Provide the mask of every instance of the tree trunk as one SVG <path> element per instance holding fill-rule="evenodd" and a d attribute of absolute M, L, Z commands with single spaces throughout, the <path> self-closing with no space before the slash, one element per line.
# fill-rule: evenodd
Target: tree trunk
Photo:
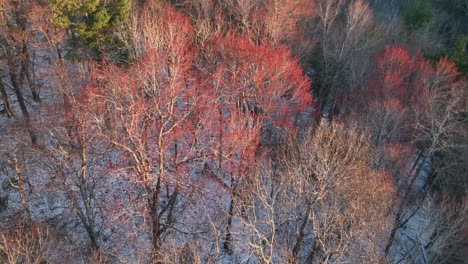
<path fill-rule="evenodd" d="M 28 203 L 25 192 L 24 183 L 23 177 L 20 170 L 17 168 L 15 168 L 16 173 L 18 177 L 18 184 L 20 195 L 22 205 L 27 214 L 29 222 L 32 222 L 32 215 L 30 211 Z"/>
<path fill-rule="evenodd" d="M 16 97 L 24 118 L 29 120 L 29 113 L 26 106 L 23 95 L 18 82 L 16 71 L 16 63 L 13 62 L 13 55 L 12 53 L 7 51 L 8 55 L 7 56 L 10 81 L 14 89 Z"/>
<path fill-rule="evenodd" d="M 235 191 L 234 180 L 232 176 L 231 177 L 231 187 L 230 185 L 231 191 L 231 199 L 229 207 L 227 223 L 225 240 L 223 244 L 223 247 L 226 252 L 230 255 L 234 254 L 233 253 L 232 242 L 232 236 L 231 232 L 232 222 L 234 214 L 234 199 Z"/>
<path fill-rule="evenodd" d="M 21 71 L 21 78 L 26 77 L 27 82 L 29 87 L 31 91 L 32 97 L 34 101 L 39 102 L 40 98 L 37 92 L 35 83 L 32 79 L 30 72 L 29 65 L 29 53 L 28 49 L 27 44 L 23 42 L 22 45 L 22 49 L 21 54 L 22 52 Z"/>
<path fill-rule="evenodd" d="M 13 113 L 12 113 L 9 101 L 8 95 L 6 92 L 3 80 L 0 75 L 0 92 L 1 94 L 4 107 L 4 111 L 5 111 L 8 117 L 13 117 Z"/>
<path fill-rule="evenodd" d="M 149 197 L 148 204 L 150 211 L 151 217 L 150 215 L 152 226 L 152 249 L 153 247 L 152 254 L 152 263 L 158 263 L 157 259 L 159 258 L 160 248 L 161 244 L 160 235 L 160 218 L 158 212 L 158 204 L 160 193 L 161 185 L 160 187 L 161 181 L 161 177 L 159 177 L 154 191 L 151 190 L 149 183 L 149 175 L 147 175 L 148 183 L 145 187 Z"/>
<path fill-rule="evenodd" d="M 62 51 L 59 44 L 57 43 L 56 42 L 55 47 L 57 53 L 59 65 L 61 68 L 63 65 Z"/>
<path fill-rule="evenodd" d="M 422 160 L 420 158 L 423 153 L 421 152 L 416 161 L 416 163 L 421 160 L 421 164 L 419 166 L 416 164 L 412 170 L 417 167 L 413 177 L 405 190 L 403 197 L 399 205 L 397 213 L 394 222 L 392 230 L 389 237 L 382 257 L 380 263 L 385 263 L 391 248 L 395 239 L 396 234 L 398 229 L 402 227 L 401 223 L 401 219 L 403 212 L 405 206 L 409 197 L 409 195 L 414 184 L 422 169 L 427 158 L 429 154 L 425 155 Z M 431 154 L 431 151 L 427 152 Z"/>
<path fill-rule="evenodd" d="M 37 137 L 32 129 L 30 121 L 30 117 L 25 103 L 24 98 L 17 79 L 16 68 L 16 63 L 12 60 L 14 60 L 13 55 L 9 49 L 7 47 L 7 60 L 10 80 L 13 87 L 22 113 L 25 120 L 25 123 L 30 136 L 31 140 L 34 146 L 37 142 Z"/>
<path fill-rule="evenodd" d="M 93 196 L 92 189 L 90 189 L 89 184 L 87 177 L 87 162 L 86 147 L 81 146 L 81 157 L 82 167 L 80 173 L 79 180 L 80 182 L 79 187 L 81 198 L 83 202 L 84 207 L 86 216 L 87 226 L 86 230 L 91 241 L 91 246 L 95 249 L 99 249 L 98 238 L 98 233 L 95 229 L 95 216 L 93 212 L 93 207 L 92 203 L 94 195 Z"/>
<path fill-rule="evenodd" d="M 223 247 L 226 252 L 230 255 L 234 254 L 233 253 L 232 244 L 232 238 L 231 229 L 233 216 L 234 202 L 233 198 L 231 198 L 228 215 L 227 223 L 225 240 L 223 244 Z"/>
<path fill-rule="evenodd" d="M 305 229 L 309 220 L 311 212 L 311 208 L 309 207 L 307 210 L 306 215 L 300 229 L 299 235 L 296 243 L 293 249 L 293 251 L 292 253 L 294 257 L 299 257 L 300 252 L 302 248 L 304 239 L 305 237 Z"/>
<path fill-rule="evenodd" d="M 26 78 L 26 80 L 28 83 L 29 88 L 31 91 L 32 96 L 33 100 L 37 102 L 41 101 L 41 99 L 38 94 L 36 89 L 36 85 L 31 77 L 31 74 L 29 70 L 29 55 L 28 46 L 25 44 L 23 44 L 23 56 L 25 57 L 21 63 L 21 66 L 23 74 Z"/>
<path fill-rule="evenodd" d="M 19 1 L 18 4 L 17 9 L 14 13 L 15 20 L 21 31 L 26 38 L 21 41 L 21 50 L 18 50 L 18 54 L 21 54 L 20 59 L 21 65 L 20 77 L 22 81 L 25 76 L 31 91 L 32 95 L 34 101 L 40 101 L 39 96 L 36 90 L 36 88 L 30 75 L 29 68 L 29 58 L 28 43 L 27 22 L 27 18 L 25 13 L 28 8 L 32 8 L 27 6 L 28 2 L 26 1 Z"/>
<path fill-rule="evenodd" d="M 218 125 L 220 126 L 219 128 L 219 132 L 218 151 L 218 172 L 221 172 L 222 167 L 222 163 L 223 145 L 223 123 L 224 125 L 223 119 L 223 115 L 222 110 L 220 106 L 218 106 L 219 121 Z"/>
<path fill-rule="evenodd" d="M 28 202 L 25 191 L 24 182 L 25 184 L 24 180 L 20 166 L 18 166 L 17 160 L 13 157 L 12 157 L 8 154 L 4 154 L 3 156 L 11 168 L 12 168 L 16 175 L 18 180 L 18 186 L 17 186 L 20 196 L 21 203 L 26 213 L 29 222 L 31 223 L 32 221 L 32 214 L 31 214 Z"/>

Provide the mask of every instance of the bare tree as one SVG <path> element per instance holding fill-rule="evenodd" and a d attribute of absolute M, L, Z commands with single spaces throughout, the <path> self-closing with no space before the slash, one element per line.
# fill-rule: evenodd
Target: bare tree
<path fill-rule="evenodd" d="M 51 172 L 54 173 L 54 181 L 58 183 L 59 188 L 64 190 L 72 205 L 71 209 L 75 212 L 84 228 L 91 242 L 91 247 L 95 250 L 99 250 L 100 230 L 103 224 L 101 220 L 99 208 L 99 198 L 96 193 L 95 188 L 97 176 L 100 170 L 99 167 L 104 165 L 98 161 L 106 151 L 104 146 L 95 141 L 91 125 L 78 116 L 76 102 L 69 102 L 74 106 L 66 108 L 69 111 L 64 119 L 58 115 L 51 115 L 55 121 L 53 125 L 47 131 L 50 142 L 44 153 L 50 162 Z M 64 121 L 63 126 L 57 126 L 57 119 Z"/>
<path fill-rule="evenodd" d="M 13 112 L 12 112 L 9 100 L 9 97 L 6 91 L 4 83 L 3 78 L 0 78 L 0 91 L 2 98 L 4 110 L 3 111 L 8 115 L 6 116 L 11 117 L 13 116 Z"/>
<path fill-rule="evenodd" d="M 351 90 L 363 82 L 369 71 L 369 64 L 372 53 L 381 43 L 382 38 L 376 29 L 372 10 L 366 2 L 361 0 L 350 1 L 349 5 L 344 0 L 321 0 L 317 2 L 317 12 L 318 20 L 317 28 L 320 41 L 319 80 L 318 95 L 323 108 L 326 104 L 334 105 L 337 97 Z"/>
<path fill-rule="evenodd" d="M 196 149 L 198 129 L 202 127 L 199 123 L 202 119 L 197 116 L 201 92 L 190 86 L 194 33 L 188 18 L 171 8 L 164 10 L 164 16 L 155 24 L 149 25 L 155 34 L 150 36 L 142 59 L 128 70 L 111 65 L 95 70 L 92 85 L 86 89 L 89 100 L 87 104 L 91 111 L 90 117 L 101 137 L 125 153 L 136 174 L 135 182 L 139 183 L 144 192 L 143 197 L 146 201 L 146 213 L 151 231 L 151 242 L 153 250 L 153 260 L 157 260 L 163 253 L 161 249 L 164 240 L 169 231 L 174 229 L 180 193 L 190 186 L 190 164 L 203 154 Z"/>
<path fill-rule="evenodd" d="M 257 174 L 241 181 L 236 204 L 236 221 L 243 224 L 232 232 L 239 243 L 247 241 L 247 249 L 239 244 L 239 252 L 245 251 L 258 261 L 268 263 L 285 262 L 289 261 L 317 263 L 374 262 L 379 259 L 385 236 L 389 230 L 391 220 L 386 214 L 393 202 L 393 187 L 388 172 L 372 170 L 372 148 L 367 135 L 355 128 L 350 128 L 338 123 L 333 123 L 331 127 L 319 127 L 302 140 L 289 143 L 288 147 L 278 152 L 274 161 L 262 160 Z"/>
<path fill-rule="evenodd" d="M 34 9 L 32 7 L 33 4 L 29 1 L 5 1 L 2 5 L 2 38 L 8 39 L 7 43 L 15 50 L 16 56 L 16 60 L 18 60 L 20 66 L 19 79 L 22 80 L 26 79 L 31 92 L 33 100 L 40 101 L 39 95 L 31 73 L 31 58 L 29 48 L 32 35 L 29 28 L 30 18 Z"/>
<path fill-rule="evenodd" d="M 10 17 L 10 13 L 17 14 L 19 6 L 8 6 L 4 2 L 0 15 L 0 45 L 2 49 L 2 57 L 6 62 L 7 68 L 1 70 L 8 72 L 9 81 L 15 93 L 17 101 L 21 110 L 26 128 L 28 129 L 32 143 L 37 144 L 37 136 L 32 127 L 31 122 L 30 114 L 26 104 L 21 85 L 21 69 L 25 67 L 20 66 L 24 62 L 22 55 L 24 45 L 24 35 L 28 33 L 21 30 L 23 29 L 16 29 L 17 25 L 14 18 Z M 2 92 L 2 95 L 7 94 Z"/>
<path fill-rule="evenodd" d="M 416 134 L 415 138 L 421 145 L 422 160 L 417 160 L 410 173 L 408 182 L 402 193 L 402 198 L 396 209 L 394 225 L 386 246 L 382 262 L 386 259 L 394 241 L 397 231 L 407 223 L 420 209 L 420 205 L 408 211 L 408 204 L 412 198 L 411 194 L 415 184 L 420 177 L 420 173 L 428 160 L 433 158 L 434 154 L 455 149 L 456 143 L 454 140 L 462 135 L 466 134 L 462 119 L 459 118 L 459 113 L 466 111 L 466 102 L 464 101 L 466 90 L 466 82 L 462 79 L 457 79 L 459 74 L 454 63 L 445 58 L 438 62 L 435 69 L 426 68 L 423 77 L 424 90 L 422 91 L 421 104 L 421 109 L 417 116 L 418 123 L 415 130 Z M 430 188 L 423 189 L 418 198 L 419 204 L 422 204 Z"/>
<path fill-rule="evenodd" d="M 3 170 L 6 175 L 8 175 L 8 184 L 18 191 L 23 209 L 26 214 L 27 220 L 31 223 L 33 219 L 29 205 L 29 195 L 32 189 L 32 186 L 24 172 L 25 168 L 29 162 L 24 154 L 19 151 L 11 151 L 3 146 L 0 150 L 0 154 L 2 158 Z M 23 154 L 21 158 L 17 157 L 17 154 Z"/>
<path fill-rule="evenodd" d="M 48 252 L 51 246 L 49 234 L 47 229 L 39 224 L 23 223 L 21 219 L 17 219 L 16 223 L 11 227 L 9 232 L 4 231 L 0 231 L 0 259 L 3 263 L 10 264 L 20 263 L 33 264 L 37 264 L 47 262 L 49 259 Z"/>

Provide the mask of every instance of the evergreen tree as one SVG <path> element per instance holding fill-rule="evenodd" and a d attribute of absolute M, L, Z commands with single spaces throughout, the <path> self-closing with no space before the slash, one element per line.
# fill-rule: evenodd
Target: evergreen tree
<path fill-rule="evenodd" d="M 69 59 L 76 59 L 84 57 L 91 57 L 98 60 L 103 59 L 103 54 L 107 54 L 120 61 L 125 53 L 126 48 L 122 41 L 118 39 L 114 33 L 115 28 L 126 19 L 129 14 L 131 6 L 130 0 L 51 0 L 50 5 L 54 13 L 53 24 L 60 28 L 66 29 L 70 36 L 69 41 L 70 50 L 67 55 Z"/>

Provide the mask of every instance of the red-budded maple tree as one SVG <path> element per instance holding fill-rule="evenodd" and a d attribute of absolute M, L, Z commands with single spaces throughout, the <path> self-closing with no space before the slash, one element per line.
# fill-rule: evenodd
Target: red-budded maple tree
<path fill-rule="evenodd" d="M 396 46 L 387 46 L 383 52 L 379 53 L 375 56 L 375 65 L 374 70 L 365 84 L 363 90 L 354 92 L 350 104 L 350 108 L 351 112 L 354 116 L 353 120 L 360 120 L 366 123 L 365 125 L 369 127 L 375 145 L 379 145 L 389 143 L 406 142 L 410 141 L 413 127 L 416 109 L 418 109 L 420 101 L 419 99 L 424 91 L 423 83 L 421 77 L 425 71 L 430 68 L 430 64 L 423 57 L 420 51 L 416 51 L 413 55 L 406 47 L 394 45 Z"/>
<path fill-rule="evenodd" d="M 236 186 L 239 179 L 243 177 L 247 177 L 255 166 L 257 150 L 262 140 L 267 140 L 265 134 L 266 130 L 273 131 L 279 127 L 293 127 L 298 113 L 306 107 L 312 105 L 312 100 L 309 79 L 303 74 L 297 59 L 292 56 L 288 48 L 281 46 L 273 49 L 267 44 L 257 45 L 253 44 L 246 38 L 233 33 L 215 38 L 212 43 L 207 43 L 205 52 L 199 61 L 198 67 L 202 81 L 203 93 L 210 95 L 207 102 L 209 106 L 203 109 L 204 115 L 210 117 L 202 137 L 214 152 L 213 159 L 208 160 L 206 164 L 216 176 L 228 186 L 231 196 L 236 195 Z M 232 201 L 229 208 L 226 241 L 223 247 L 229 252 L 233 252 L 230 243 L 230 227 L 234 207 Z"/>
<path fill-rule="evenodd" d="M 406 47 L 394 45 L 396 46 L 387 46 L 384 52 L 377 54 L 375 71 L 370 79 L 369 93 L 377 98 L 378 97 L 383 100 L 396 99 L 407 104 L 413 101 L 413 96 L 418 96 L 422 88 L 421 83 L 418 77 L 420 69 L 427 66 L 427 62 L 423 59 L 422 53 L 418 50 L 413 56 Z"/>
<path fill-rule="evenodd" d="M 242 175 L 241 155 L 251 163 L 256 148 L 260 141 L 267 124 L 278 127 L 293 127 L 298 113 L 313 104 L 310 89 L 310 81 L 303 73 L 297 59 L 292 56 L 288 48 L 283 46 L 274 49 L 266 45 L 253 45 L 248 39 L 230 32 L 225 36 L 216 38 L 209 46 L 198 66 L 203 85 L 204 93 L 211 95 L 209 103 L 210 107 L 205 109 L 206 115 L 212 117 L 211 124 L 215 129 L 208 130 L 217 139 L 218 159 L 235 158 L 238 162 L 235 174 Z M 219 169 L 222 162 L 218 162 Z"/>
<path fill-rule="evenodd" d="M 198 119 L 196 118 L 199 95 L 191 80 L 193 76 L 191 68 L 194 54 L 192 45 L 194 34 L 187 17 L 171 9 L 167 9 L 159 26 L 161 30 L 160 42 L 154 46 L 150 45 L 141 60 L 127 68 L 104 64 L 96 69 L 93 73 L 91 86 L 86 88 L 91 115 L 100 135 L 123 152 L 137 175 L 136 181 L 142 185 L 147 203 L 147 216 L 150 221 L 154 257 L 158 257 L 159 251 L 162 244 L 162 235 L 174 222 L 175 209 L 180 191 L 187 183 L 179 177 L 188 176 L 188 164 L 197 156 L 194 146 Z M 162 196 L 162 188 L 167 189 Z"/>
<path fill-rule="evenodd" d="M 205 171 L 210 170 L 215 173 L 215 177 L 233 192 L 237 179 L 247 175 L 249 170 L 255 163 L 255 156 L 267 124 L 277 127 L 294 127 L 298 113 L 312 104 L 309 79 L 304 75 L 297 59 L 292 56 L 288 48 L 281 46 L 272 49 L 269 45 L 254 45 L 247 38 L 231 33 L 217 37 L 205 45 L 206 50 L 199 54 L 195 44 L 195 35 L 188 18 L 171 8 L 167 8 L 162 17 L 155 26 L 159 35 L 147 43 L 141 59 L 127 68 L 104 64 L 96 67 L 92 75 L 92 85 L 86 88 L 90 115 L 100 135 L 122 151 L 135 171 L 137 181 L 142 184 L 147 202 L 148 217 L 151 221 L 152 239 L 155 258 L 160 252 L 164 232 L 173 225 L 179 194 L 195 183 L 193 173 L 196 169 Z"/>
<path fill-rule="evenodd" d="M 395 182 L 399 183 L 400 200 L 395 207 L 395 220 L 382 258 L 383 262 L 389 253 L 398 230 L 406 224 L 415 214 L 419 208 L 414 209 L 409 205 L 414 195 L 423 200 L 428 189 L 421 185 L 417 191 L 415 184 L 420 177 L 421 172 L 428 159 L 433 159 L 434 154 L 453 150 L 457 148 L 457 140 L 463 137 L 463 122 L 461 117 L 466 107 L 466 81 L 460 75 L 456 68 L 455 64 L 446 58 L 442 58 L 432 66 L 429 60 L 425 58 L 419 50 L 413 53 L 403 46 L 387 46 L 384 51 L 376 56 L 375 70 L 372 74 L 362 95 L 361 102 L 354 105 L 355 119 L 363 121 L 372 132 L 374 143 L 380 151 L 376 165 L 386 167 L 381 161 L 388 159 L 388 146 L 405 146 L 405 148 L 417 148 L 418 154 L 411 169 L 393 175 Z M 404 159 L 404 155 L 400 155 L 400 159 Z"/>

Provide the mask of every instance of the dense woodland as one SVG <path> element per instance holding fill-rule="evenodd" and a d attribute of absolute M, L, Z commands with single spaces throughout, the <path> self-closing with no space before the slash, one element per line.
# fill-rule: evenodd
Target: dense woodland
<path fill-rule="evenodd" d="M 396 263 L 467 263 L 468 237 L 468 135 L 467 83 L 468 59 L 468 1 L 459 0 L 0 0 L 0 263 Z"/>

